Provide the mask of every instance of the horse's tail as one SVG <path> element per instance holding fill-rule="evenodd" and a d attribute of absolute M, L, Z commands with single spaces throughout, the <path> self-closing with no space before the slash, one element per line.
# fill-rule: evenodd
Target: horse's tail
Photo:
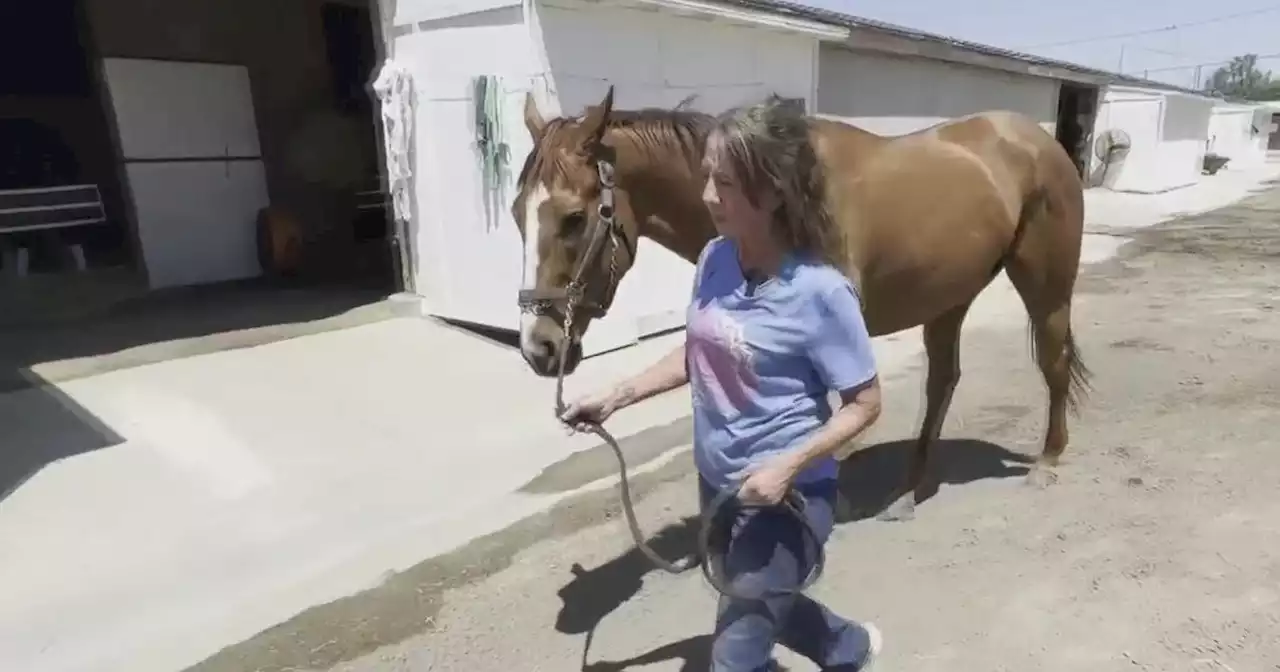
<path fill-rule="evenodd" d="M 1060 342 L 1067 370 L 1066 405 L 1071 412 L 1078 415 L 1080 406 L 1091 390 L 1092 373 L 1084 362 L 1070 323 L 1050 326 L 1044 315 L 1029 314 L 1029 335 L 1032 354 L 1037 362 L 1041 362 L 1040 344 Z M 1069 208 L 1076 206 L 1056 202 L 1049 186 L 1039 183 L 1024 201 L 1014 235 L 1000 266 L 1006 266 L 1017 252 L 1030 226 L 1049 225 L 1068 216 L 1080 220 L 1079 227 L 1083 230 L 1083 211 L 1071 213 L 1054 213 L 1065 205 Z M 1079 256 L 1077 253 L 1075 260 L 1076 268 L 1070 271 L 1063 280 L 1059 280 L 1059 287 L 1041 287 L 1042 296 L 1026 297 L 1026 288 L 1018 287 L 1029 313 L 1047 308 L 1038 304 L 1043 301 L 1051 305 L 1064 301 L 1069 303 L 1072 297 Z M 1046 338 L 1047 334 L 1041 333 L 1048 329 L 1065 330 L 1058 338 Z M 1065 250 L 1051 250 L 1049 254 L 1062 253 L 1058 260 L 1045 260 L 1066 263 Z M 1046 269 L 1041 270 L 1048 275 L 1053 275 Z M 1053 214 L 1064 214 L 1056 219 Z"/>
<path fill-rule="evenodd" d="M 1067 364 L 1070 380 L 1066 397 L 1067 406 L 1072 413 L 1078 415 L 1080 405 L 1088 395 L 1092 388 L 1091 381 L 1092 373 L 1084 362 L 1074 337 L 1073 329 L 1068 326 L 1064 347 L 1064 353 L 1067 359 Z"/>

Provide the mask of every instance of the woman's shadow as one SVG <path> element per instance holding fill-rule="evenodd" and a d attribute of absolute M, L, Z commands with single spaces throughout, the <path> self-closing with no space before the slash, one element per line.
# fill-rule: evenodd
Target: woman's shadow
<path fill-rule="evenodd" d="M 711 634 L 697 636 L 662 646 L 645 653 L 626 660 L 616 661 L 599 661 L 582 665 L 582 672 L 622 672 L 634 666 L 645 666 L 664 661 L 679 659 L 684 661 L 678 672 L 707 672 L 710 668 Z"/>
<path fill-rule="evenodd" d="M 635 548 L 589 571 L 576 563 L 571 568 L 574 578 L 557 592 L 563 603 L 555 624 L 557 631 L 566 634 L 586 634 L 582 663 L 582 672 L 613 672 L 666 660 L 683 659 L 682 672 L 702 672 L 709 668 L 710 635 L 700 635 L 666 645 L 626 660 L 588 662 L 593 633 L 602 621 L 639 592 L 645 576 L 657 568 Z M 909 439 L 866 446 L 841 464 L 840 489 L 844 503 L 838 523 L 853 522 L 874 516 L 885 507 L 902 481 L 915 440 Z M 929 472 L 936 475 L 923 502 L 929 500 L 942 483 L 957 485 L 984 479 L 1013 477 L 1027 474 L 1033 458 L 989 442 L 973 439 L 939 440 L 933 453 Z M 687 517 L 658 531 L 650 540 L 650 546 L 665 559 L 672 561 L 695 554 L 700 523 L 698 517 Z"/>

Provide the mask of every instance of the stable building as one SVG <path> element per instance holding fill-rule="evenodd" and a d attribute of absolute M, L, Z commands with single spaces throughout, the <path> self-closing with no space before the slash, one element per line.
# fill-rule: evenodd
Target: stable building
<path fill-rule="evenodd" d="M 0 129 L 7 150 L 0 160 L 0 299 L 11 310 L 15 296 L 74 296 L 105 303 L 160 289 L 244 281 L 279 272 L 360 287 L 395 287 L 383 196 L 379 187 L 380 159 L 377 108 L 367 92 L 368 75 L 380 60 L 381 34 L 370 0 L 183 0 L 42 0 L 36 3 L 6 3 L 0 14 Z"/>
<path fill-rule="evenodd" d="M 1222 101 L 1215 101 L 1208 129 L 1209 136 L 1207 150 L 1230 160 L 1224 170 L 1252 168 L 1263 165 L 1266 161 L 1272 134 L 1272 110 L 1265 105 Z"/>
<path fill-rule="evenodd" d="M 845 39 L 847 28 L 755 9 L 686 0 L 641 0 L 601 3 L 578 0 L 490 1 L 483 9 L 401 0 L 396 5 L 389 54 L 413 76 L 417 136 L 413 195 L 416 203 L 414 278 L 427 313 L 450 320 L 507 330 L 516 328 L 519 316 L 515 298 L 522 274 L 521 240 L 510 211 L 516 174 L 533 144 L 521 120 L 526 93 L 532 92 L 544 116 L 576 115 L 602 100 L 610 85 L 615 86 L 615 108 L 687 106 L 714 113 L 774 93 L 800 100 L 812 110 L 818 94 L 816 59 L 819 42 Z M 645 239 L 608 316 L 593 323 L 583 348 L 591 354 L 635 343 L 643 336 L 683 325 L 682 303 L 692 279 L 691 265 Z M 504 160 L 495 165 L 476 150 L 483 142 L 504 146 Z M 479 78 L 486 78 L 482 101 L 474 92 Z M 477 124 L 489 109 L 496 123 Z M 484 138 L 479 133 L 495 129 L 498 137 Z"/>
<path fill-rule="evenodd" d="M 1107 120 L 1121 119 L 1113 84 L 1155 86 L 1096 70 L 774 0 L 304 0 L 265 4 L 246 0 L 53 0 L 40 4 L 49 28 L 41 32 L 12 17 L 8 79 L 0 76 L 0 130 L 39 146 L 22 150 L 30 158 L 0 186 L 0 263 L 6 275 L 49 266 L 50 251 L 64 250 L 83 282 L 105 284 L 104 270 L 120 270 L 146 290 L 340 269 L 336 276 L 373 276 L 389 291 L 404 290 L 423 314 L 508 333 L 518 327 L 516 296 L 522 273 L 521 239 L 510 212 L 516 175 L 532 144 L 521 120 L 525 94 L 532 93 L 545 116 L 579 114 L 613 85 L 618 108 L 689 106 L 712 114 L 777 92 L 811 111 L 887 135 L 907 133 L 956 117 L 998 107 L 1031 115 L 1075 156 L 1083 175 L 1096 166 L 1090 134 L 1104 106 Z M 587 354 L 607 351 L 681 325 L 692 269 L 688 263 L 645 240 L 608 317 L 594 323 L 584 344 Z M 1174 109 L 1158 144 L 1197 134 Z M 1143 159 L 1135 147 L 1120 175 L 1145 189 Z M 59 64 L 59 78 L 26 76 L 21 62 Z"/>
<path fill-rule="evenodd" d="M 1122 85 L 1113 85 L 1106 88 L 1096 119 L 1090 177 L 1092 183 L 1117 191 L 1140 193 L 1159 193 L 1192 185 L 1198 182 L 1202 174 L 1214 99 L 1204 95 L 1159 88 Z"/>
<path fill-rule="evenodd" d="M 890 135 L 911 132 L 953 117 L 1001 107 L 1029 114 L 1070 148 L 1085 170 L 1085 142 L 1106 73 L 781 2 L 749 0 L 491 0 L 463 5 L 413 0 L 383 1 L 388 57 L 413 78 L 413 153 L 412 277 L 424 314 L 501 331 L 516 330 L 520 316 L 515 300 L 522 273 L 521 239 L 509 210 L 519 166 L 532 147 L 521 117 L 526 93 L 532 92 L 544 116 L 577 114 L 601 99 L 612 84 L 617 108 L 688 106 L 713 113 L 775 93 L 798 101 L 815 114 L 845 119 L 869 130 Z M 645 239 L 607 318 L 594 322 L 583 344 L 588 355 L 632 344 L 646 336 L 681 326 L 693 267 Z"/>

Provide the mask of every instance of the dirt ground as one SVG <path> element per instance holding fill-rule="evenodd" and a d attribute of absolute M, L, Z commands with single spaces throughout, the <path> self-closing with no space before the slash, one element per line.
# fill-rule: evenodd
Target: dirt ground
<path fill-rule="evenodd" d="M 1280 190 L 1273 189 L 1230 208 L 1146 229 L 1113 260 L 1086 270 L 1074 319 L 1084 355 L 1094 374 L 1094 392 L 1071 425 L 1071 442 L 1057 482 L 1043 489 L 1026 484 L 1026 463 L 1041 447 L 1045 396 L 1022 329 L 966 329 L 962 354 L 964 370 L 934 467 L 943 485 L 910 522 L 888 523 L 870 517 L 898 481 L 921 412 L 921 367 L 887 379 L 887 410 L 867 447 L 844 464 L 844 491 L 854 510 L 829 544 L 827 573 L 812 593 L 849 617 L 874 620 L 886 634 L 886 649 L 877 669 L 916 671 L 1280 671 L 1280 461 L 1273 428 L 1280 415 L 1280 322 Z M 696 572 L 671 578 L 633 553 L 611 489 L 578 498 L 551 513 L 395 576 L 375 590 L 308 611 L 292 621 L 221 653 L 194 669 L 210 672 L 270 670 L 522 672 L 704 671 L 715 597 Z M 687 455 L 641 480 L 639 514 L 651 531 L 694 513 L 694 484 Z M 691 547 L 688 522 L 658 531 L 659 545 L 674 555 Z M 781 649 L 778 656 L 794 670 L 814 669 Z"/>

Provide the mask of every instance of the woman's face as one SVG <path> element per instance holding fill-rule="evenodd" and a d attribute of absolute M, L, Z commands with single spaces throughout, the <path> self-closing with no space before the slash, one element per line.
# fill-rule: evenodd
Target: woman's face
<path fill-rule="evenodd" d="M 758 204 L 752 204 L 745 194 L 744 183 L 734 171 L 733 163 L 724 156 L 722 140 L 716 132 L 708 139 L 703 164 L 706 179 L 702 193 L 702 200 L 708 209 L 718 233 L 736 242 L 753 241 L 769 236 L 774 200 L 771 194 L 757 197 Z"/>

